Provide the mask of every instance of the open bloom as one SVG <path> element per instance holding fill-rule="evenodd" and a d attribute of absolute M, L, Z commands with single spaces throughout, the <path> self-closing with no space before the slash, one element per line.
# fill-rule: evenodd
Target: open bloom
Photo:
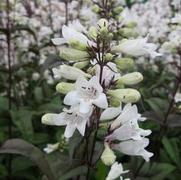
<path fill-rule="evenodd" d="M 120 45 L 119 43 L 119 45 L 112 48 L 112 51 L 116 53 L 124 53 L 132 56 L 136 56 L 151 55 L 152 58 L 156 58 L 154 57 L 162 55 L 156 52 L 157 46 L 155 44 L 151 43 L 147 43 L 148 37 L 148 36 L 144 38 L 140 38 L 128 40 L 123 41 Z"/>
<path fill-rule="evenodd" d="M 114 132 L 105 138 L 110 141 L 111 140 L 116 139 L 122 141 L 128 140 L 130 139 L 137 140 L 141 140 L 142 138 L 151 134 L 151 130 L 146 130 L 139 128 L 138 124 L 137 123 L 133 124 L 132 122 L 129 122 L 122 125 L 122 126 L 117 129 L 113 131 Z"/>
<path fill-rule="evenodd" d="M 111 125 L 110 129 L 112 130 L 115 129 L 128 122 L 134 124 L 135 124 L 139 121 L 143 121 L 146 119 L 140 116 L 142 115 L 138 113 L 138 110 L 136 105 L 131 105 L 131 103 L 129 103 L 124 106 L 123 111 L 121 107 L 113 108 L 108 108 L 104 111 L 103 112 L 100 118 L 102 120 L 107 120 L 116 118 Z"/>
<path fill-rule="evenodd" d="M 78 42 L 85 45 L 86 47 L 88 43 L 91 44 L 92 44 L 92 40 L 91 42 L 83 33 L 77 31 L 77 29 L 82 31 L 86 31 L 82 29 L 82 25 L 80 24 L 76 24 L 76 27 L 74 28 L 73 24 L 69 25 L 70 26 L 63 25 L 62 30 L 62 34 L 63 38 L 53 38 L 52 41 L 55 45 L 61 45 L 65 43 L 69 43 L 68 44 L 73 41 L 76 42 Z"/>
<path fill-rule="evenodd" d="M 107 177 L 106 176 L 106 180 L 113 180 L 117 178 L 122 174 L 129 172 L 128 170 L 124 171 L 123 172 L 123 167 L 121 163 L 118 164 L 118 162 L 115 162 L 111 167 L 111 169 Z"/>
<path fill-rule="evenodd" d="M 104 109 L 108 107 L 108 104 L 106 96 L 103 92 L 103 89 L 99 82 L 98 78 L 95 76 L 94 76 L 88 81 L 83 77 L 79 77 L 76 82 L 75 85 L 75 90 L 72 91 L 67 94 L 64 99 L 64 104 L 72 106 L 73 105 L 78 105 L 79 103 L 79 109 L 80 113 L 87 113 L 91 111 L 92 105 L 94 105 L 100 108 Z"/>
<path fill-rule="evenodd" d="M 59 114 L 55 114 L 51 113 L 45 114 L 42 118 L 42 123 L 48 125 L 65 126 L 66 126 L 65 132 L 64 135 L 66 138 L 70 138 L 73 134 L 76 129 L 80 132 L 82 136 L 84 136 L 86 125 L 86 124 L 89 120 L 90 114 L 91 116 L 92 111 L 90 108 L 90 111 L 88 113 L 84 114 L 80 113 L 78 109 L 80 108 L 78 106 L 74 106 L 69 109 L 70 110 L 64 109 L 64 112 L 63 112 Z"/>
<path fill-rule="evenodd" d="M 124 141 L 118 144 L 114 144 L 113 147 L 113 149 L 117 150 L 125 154 L 130 155 L 137 156 L 141 156 L 146 160 L 144 161 L 149 161 L 150 157 L 154 156 L 153 155 L 153 153 L 149 152 L 146 150 L 145 151 L 145 147 L 147 147 L 149 143 L 149 139 L 145 138 L 141 139 L 143 140 L 132 140 Z"/>

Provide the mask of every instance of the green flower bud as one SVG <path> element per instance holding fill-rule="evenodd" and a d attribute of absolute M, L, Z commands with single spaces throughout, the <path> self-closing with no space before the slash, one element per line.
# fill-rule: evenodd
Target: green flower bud
<path fill-rule="evenodd" d="M 73 66 L 79 69 L 81 69 L 85 68 L 87 65 L 88 67 L 89 61 L 84 61 L 82 62 L 77 62 L 76 64 L 75 62 Z"/>
<path fill-rule="evenodd" d="M 129 28 L 135 28 L 137 25 L 137 23 L 133 21 L 134 22 L 130 22 L 125 25 Z"/>
<path fill-rule="evenodd" d="M 64 60 L 71 61 L 75 61 L 73 62 L 80 61 L 84 61 L 89 60 L 89 54 L 87 52 L 74 49 L 65 47 L 61 47 L 60 50 L 60 54 L 59 54 L 61 58 L 63 58 Z"/>
<path fill-rule="evenodd" d="M 178 109 L 181 114 L 181 105 L 180 106 L 179 104 Z"/>
<path fill-rule="evenodd" d="M 101 18 L 98 22 L 98 24 L 97 22 L 98 27 L 103 28 L 103 27 L 108 28 L 109 23 L 108 23 L 107 19 Z"/>
<path fill-rule="evenodd" d="M 101 39 L 106 40 L 106 41 L 110 39 L 109 34 L 107 27 L 102 27 L 99 32 L 100 34 Z"/>
<path fill-rule="evenodd" d="M 96 13 L 97 13 L 101 10 L 100 9 L 98 5 L 93 5 L 92 7 L 92 11 Z"/>
<path fill-rule="evenodd" d="M 108 95 L 109 95 L 120 100 L 121 102 L 128 103 L 133 103 L 138 101 L 141 97 L 140 93 L 137 90 L 129 88 L 125 88 L 127 89 L 120 89 L 112 90 L 108 90 Z"/>
<path fill-rule="evenodd" d="M 137 37 L 138 35 L 138 33 L 132 28 L 128 28 L 126 27 L 121 29 L 120 28 L 119 32 L 121 35 L 127 38 L 132 37 Z"/>
<path fill-rule="evenodd" d="M 178 51 L 177 46 L 175 43 L 171 42 L 166 42 L 162 44 L 162 48 L 172 53 L 177 53 L 177 49 Z"/>
<path fill-rule="evenodd" d="M 109 33 L 107 38 L 109 42 L 110 41 L 112 40 L 114 35 L 112 34 L 114 33 Z"/>
<path fill-rule="evenodd" d="M 134 60 L 130 58 L 116 58 L 115 61 L 116 64 L 118 69 L 122 71 L 131 70 L 134 68 Z"/>
<path fill-rule="evenodd" d="M 114 97 L 110 97 L 109 102 L 110 106 L 115 107 L 119 107 L 121 102 L 120 100 Z"/>
<path fill-rule="evenodd" d="M 68 43 L 72 48 L 80 50 L 84 50 L 83 51 L 87 49 L 87 46 L 86 45 L 81 43 L 78 41 L 74 40 L 70 40 Z"/>
<path fill-rule="evenodd" d="M 50 113 L 46 113 L 48 114 L 43 115 L 41 121 L 42 123 L 48 125 L 52 125 L 52 121 L 53 121 L 54 114 Z"/>
<path fill-rule="evenodd" d="M 142 81 L 143 79 L 143 75 L 141 73 L 137 72 L 132 72 L 134 73 L 131 73 L 124 75 L 118 79 L 116 83 L 117 85 L 121 84 L 130 85 L 134 85 Z"/>
<path fill-rule="evenodd" d="M 113 13 L 117 14 L 116 15 L 120 14 L 123 10 L 123 7 L 121 6 L 119 6 L 113 9 Z"/>
<path fill-rule="evenodd" d="M 105 148 L 101 156 L 101 159 L 104 164 L 108 166 L 110 166 L 115 162 L 116 158 L 116 157 L 113 151 L 112 151 L 107 143 L 105 143 Z"/>
<path fill-rule="evenodd" d="M 62 94 L 66 94 L 71 91 L 75 89 L 75 84 L 71 83 L 63 82 L 59 83 L 56 85 L 56 91 Z"/>
<path fill-rule="evenodd" d="M 87 73 L 93 75 L 95 74 L 96 70 L 95 66 L 93 67 L 91 67 L 87 69 Z"/>
<path fill-rule="evenodd" d="M 113 59 L 113 55 L 110 53 L 106 53 L 104 57 L 104 60 L 107 61 L 111 61 Z"/>
<path fill-rule="evenodd" d="M 97 37 L 97 28 L 95 26 L 91 26 L 89 29 L 89 30 L 88 34 L 90 38 L 96 39 Z"/>

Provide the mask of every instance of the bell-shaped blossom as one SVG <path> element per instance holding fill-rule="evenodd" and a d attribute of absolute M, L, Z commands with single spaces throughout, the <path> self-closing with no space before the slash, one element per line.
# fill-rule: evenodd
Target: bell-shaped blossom
<path fill-rule="evenodd" d="M 101 121 L 106 120 L 110 120 L 116 118 L 119 114 L 120 116 L 120 114 L 122 111 L 122 105 L 118 106 L 120 107 L 110 107 L 103 111 L 100 118 Z"/>
<path fill-rule="evenodd" d="M 66 126 L 65 132 L 64 135 L 66 138 L 70 138 L 73 134 L 76 129 L 80 132 L 82 136 L 84 136 L 86 125 L 86 123 L 88 123 L 90 115 L 91 115 L 92 111 L 92 109 L 90 109 L 90 111 L 85 114 L 83 114 L 79 112 L 79 107 L 77 106 L 73 106 L 75 107 L 70 107 L 72 108 L 68 110 L 64 109 L 64 112 L 63 112 L 59 114 L 55 114 L 51 113 L 45 114 L 42 118 L 42 123 L 48 125 L 65 126 Z"/>
<path fill-rule="evenodd" d="M 113 122 L 111 125 L 110 129 L 112 130 L 118 128 L 119 126 L 129 122 L 135 124 L 139 121 L 143 121 L 146 119 L 140 116 L 142 115 L 138 113 L 138 110 L 136 105 L 132 105 L 129 103 L 124 106 L 123 111 L 120 107 L 116 108 L 108 108 L 104 111 L 103 112 L 100 119 L 102 120 L 115 119 L 113 118 L 117 117 Z M 112 111 L 114 113 L 108 113 Z"/>
<path fill-rule="evenodd" d="M 124 171 L 123 168 L 122 164 L 120 162 L 118 165 L 118 162 L 115 162 L 111 167 L 111 169 L 107 177 L 106 176 L 106 180 L 113 180 L 119 178 L 117 177 L 121 177 L 119 176 L 125 173 L 130 172 L 128 170 Z"/>
<path fill-rule="evenodd" d="M 75 19 L 77 20 L 73 20 L 73 21 L 69 23 L 68 27 L 74 29 L 79 32 L 86 33 L 87 32 L 85 26 L 84 26 L 80 23 L 79 19 Z"/>
<path fill-rule="evenodd" d="M 132 40 L 125 40 L 117 46 L 113 47 L 112 50 L 113 52 L 118 53 L 124 53 L 132 56 L 136 56 L 151 55 L 152 58 L 156 58 L 154 57 L 162 55 L 156 52 L 157 46 L 155 44 L 151 43 L 147 43 L 148 39 L 148 36 L 144 38 L 130 39 Z"/>
<path fill-rule="evenodd" d="M 87 37 L 87 36 L 82 33 L 78 31 L 77 30 L 77 29 L 82 31 L 83 29 L 81 27 L 82 25 L 80 24 L 75 26 L 78 26 L 75 28 L 74 29 L 72 24 L 69 26 L 63 25 L 62 30 L 62 34 L 63 38 L 53 38 L 52 41 L 55 45 L 61 45 L 65 43 L 69 43 L 73 41 L 78 42 L 85 45 L 86 47 L 88 43 L 89 44 L 92 44 L 92 40 L 91 42 Z"/>
<path fill-rule="evenodd" d="M 136 140 L 141 140 L 142 138 L 151 134 L 151 130 L 146 130 L 139 128 L 138 123 L 134 124 L 131 122 L 129 122 L 122 125 L 122 126 L 117 129 L 113 131 L 114 132 L 105 138 L 108 140 L 108 141 L 116 139 L 117 140 L 123 141 L 131 139 Z"/>
<path fill-rule="evenodd" d="M 112 148 L 121 152 L 128 155 L 135 156 L 141 156 L 146 160 L 144 161 L 149 161 L 150 157 L 154 156 L 153 155 L 153 153 L 149 152 L 146 150 L 145 151 L 145 147 L 147 147 L 149 143 L 149 139 L 145 138 L 144 138 L 140 140 L 132 140 L 124 141 L 118 144 L 114 144 Z"/>
<path fill-rule="evenodd" d="M 99 82 L 98 78 L 95 76 L 94 76 L 88 81 L 83 77 L 79 77 L 76 82 L 75 85 L 75 90 L 72 91 L 67 94 L 64 99 L 64 104 L 72 106 L 73 105 L 78 105 L 79 103 L 79 109 L 80 113 L 87 113 L 91 111 L 92 105 L 94 105 L 100 108 L 105 109 L 108 107 L 107 97 L 106 96 L 103 92 L 103 89 Z"/>

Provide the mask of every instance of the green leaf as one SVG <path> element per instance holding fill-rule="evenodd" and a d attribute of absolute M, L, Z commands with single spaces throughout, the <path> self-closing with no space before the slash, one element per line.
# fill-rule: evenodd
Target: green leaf
<path fill-rule="evenodd" d="M 159 118 L 160 121 L 163 121 L 164 117 L 164 113 L 166 110 L 168 106 L 168 102 L 165 100 L 158 98 L 155 97 L 145 100 L 147 102 L 151 108 L 156 114 Z"/>
<path fill-rule="evenodd" d="M 34 163 L 25 157 L 20 156 L 22 157 L 17 157 L 12 160 L 12 167 L 13 167 L 12 171 L 13 169 L 12 173 L 15 173 L 19 171 L 25 170 L 35 165 Z"/>
<path fill-rule="evenodd" d="M 180 168 L 181 168 L 181 164 L 180 151 L 180 147 L 179 149 L 177 139 L 170 139 L 170 140 L 165 137 L 162 139 L 162 142 L 165 150 L 169 156 L 172 161 Z"/>
<path fill-rule="evenodd" d="M 10 139 L 12 140 L 8 140 L 1 146 L 0 151 L 1 154 L 5 153 L 8 154 L 17 154 L 22 155 L 27 157 L 31 160 L 39 167 L 43 174 L 44 173 L 49 179 L 50 180 L 55 180 L 54 176 L 46 158 L 46 157 L 42 151 L 33 145 L 23 140 L 19 139 Z"/>
<path fill-rule="evenodd" d="M 6 169 L 5 166 L 4 166 L 0 164 L 0 177 L 3 177 L 7 175 L 8 174 Z"/>
<path fill-rule="evenodd" d="M 170 114 L 168 117 L 168 126 L 171 128 L 177 128 L 181 127 L 181 115 L 177 114 Z"/>
<path fill-rule="evenodd" d="M 33 131 L 32 119 L 33 113 L 34 112 L 30 111 L 24 109 L 22 109 L 18 111 L 11 111 L 11 115 L 13 122 L 18 128 L 22 134 L 24 139 L 31 140 L 33 138 L 34 130 Z"/>
<path fill-rule="evenodd" d="M 3 111 L 8 110 L 8 99 L 4 97 L 0 96 L 0 111 Z"/>
<path fill-rule="evenodd" d="M 57 151 L 55 152 L 54 152 L 48 155 L 47 158 L 48 161 L 53 172 L 56 176 L 56 180 L 59 177 L 61 177 L 63 173 L 67 172 L 70 168 L 74 166 L 73 162 L 72 164 L 68 156 L 62 154 L 58 151 Z"/>
<path fill-rule="evenodd" d="M 75 168 L 71 170 L 70 170 L 60 178 L 58 179 L 61 180 L 66 180 L 70 178 L 75 177 L 79 175 L 83 175 L 86 174 L 86 173 L 88 169 L 86 166 L 80 166 Z"/>
<path fill-rule="evenodd" d="M 97 162 L 102 154 L 103 150 L 104 150 L 104 146 L 103 142 L 99 142 L 97 141 L 95 145 L 93 156 L 92 161 L 93 164 Z"/>
<path fill-rule="evenodd" d="M 143 179 L 149 177 L 148 179 L 151 180 L 163 180 L 171 173 L 175 170 L 175 166 L 172 165 L 167 163 L 159 163 L 153 162 L 155 163 L 145 163 L 144 165 L 141 169 L 137 178 L 138 180 Z"/>
<path fill-rule="evenodd" d="M 105 180 L 107 175 L 109 171 L 108 172 L 109 168 L 103 164 L 101 160 L 97 163 L 97 168 L 96 175 L 95 176 L 96 180 Z"/>
<path fill-rule="evenodd" d="M 41 87 L 35 87 L 34 92 L 35 99 L 37 103 L 41 103 L 41 102 L 43 99 L 43 92 Z"/>

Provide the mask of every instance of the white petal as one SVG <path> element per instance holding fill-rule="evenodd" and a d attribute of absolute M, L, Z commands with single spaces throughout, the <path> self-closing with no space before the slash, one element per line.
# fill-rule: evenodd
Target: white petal
<path fill-rule="evenodd" d="M 84 76 L 79 76 L 76 81 L 75 86 L 77 90 L 82 89 L 80 88 L 85 86 L 86 87 L 88 83 L 88 82 Z"/>
<path fill-rule="evenodd" d="M 79 103 L 79 97 L 77 91 L 70 91 L 65 97 L 63 102 L 64 102 L 65 105 L 71 105 L 69 106 L 74 105 L 75 105 Z"/>
<path fill-rule="evenodd" d="M 137 123 L 138 117 L 138 113 L 137 106 L 135 105 L 131 106 L 130 102 L 128 105 L 127 103 L 125 107 L 124 107 L 122 112 L 118 117 L 111 125 L 111 130 L 112 130 L 118 127 L 122 124 L 127 123 L 132 121 L 133 122 L 134 120 L 134 123 Z"/>
<path fill-rule="evenodd" d="M 68 27 L 69 26 L 64 25 L 62 28 L 62 34 L 64 38 L 65 38 L 67 42 L 71 40 L 75 40 L 87 45 L 88 40 L 89 41 L 87 37 L 81 33 L 73 29 Z"/>
<path fill-rule="evenodd" d="M 145 160 L 146 161 L 148 162 L 153 155 L 153 153 L 149 152 L 144 149 L 140 151 L 137 155 L 138 155 L 142 156 Z"/>
<path fill-rule="evenodd" d="M 115 107 L 117 108 L 114 107 L 110 107 L 112 108 L 108 108 L 102 112 L 100 119 L 101 120 L 109 120 L 114 118 L 118 116 L 121 112 L 122 108 L 120 107 Z"/>
<path fill-rule="evenodd" d="M 97 99 L 93 100 L 93 104 L 99 107 L 99 108 L 106 109 L 108 106 L 107 98 L 105 94 L 104 93 L 100 93 L 99 97 Z"/>
<path fill-rule="evenodd" d="M 76 126 L 71 124 L 67 124 L 64 134 L 65 137 L 68 138 L 72 137 L 73 134 L 76 128 Z"/>
<path fill-rule="evenodd" d="M 130 140 L 122 142 L 117 145 L 115 145 L 115 149 L 119 150 L 120 151 L 125 154 L 129 155 L 133 155 L 137 156 L 140 155 L 140 151 L 144 149 L 147 145 L 148 147 L 149 141 L 149 139 L 145 138 L 142 139 L 137 141 L 133 140 Z"/>
<path fill-rule="evenodd" d="M 77 123 L 77 128 L 81 134 L 83 136 L 84 136 L 86 127 L 86 122 L 88 121 L 84 120 L 80 123 L 78 125 Z"/>
<path fill-rule="evenodd" d="M 122 125 L 121 127 L 113 131 L 113 133 L 109 136 L 107 138 L 120 140 L 121 141 L 129 140 L 130 139 L 141 140 L 142 138 L 137 130 L 132 127 L 129 123 Z"/>
<path fill-rule="evenodd" d="M 91 85 L 96 88 L 99 93 L 101 93 L 103 90 L 102 86 L 100 85 L 99 80 L 96 76 L 93 76 L 89 81 L 89 85 Z"/>
<path fill-rule="evenodd" d="M 65 39 L 63 38 L 55 38 L 51 39 L 54 45 L 61 45 L 65 43 L 66 43 Z"/>
<path fill-rule="evenodd" d="M 86 114 L 90 112 L 92 108 L 92 103 L 89 101 L 84 101 L 82 98 L 80 102 L 79 112 L 83 114 Z"/>

